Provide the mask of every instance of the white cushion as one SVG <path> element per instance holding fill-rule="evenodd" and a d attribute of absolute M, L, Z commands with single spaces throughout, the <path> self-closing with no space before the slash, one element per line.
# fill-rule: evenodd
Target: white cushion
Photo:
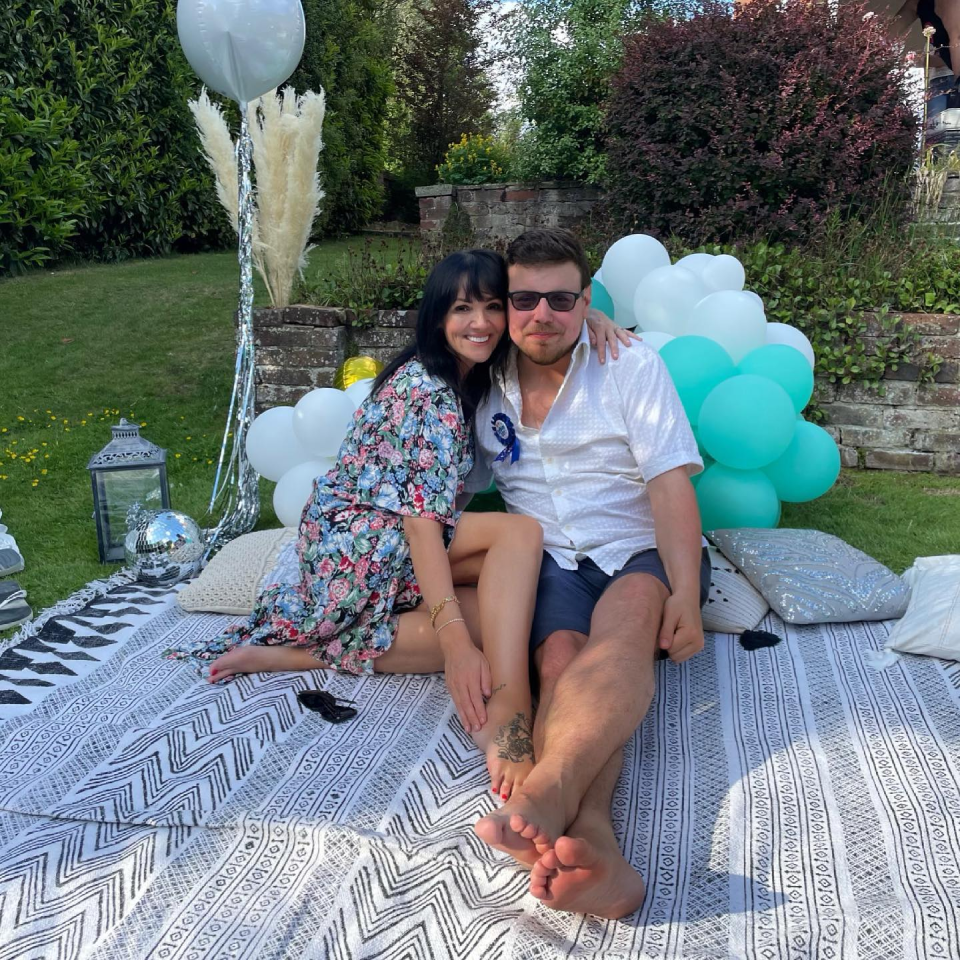
<path fill-rule="evenodd" d="M 236 538 L 215 555 L 200 575 L 178 593 L 177 600 L 182 609 L 188 612 L 212 612 L 245 616 L 252 612 L 264 579 L 274 568 L 282 548 L 296 536 L 296 529 L 281 528 L 253 532 Z"/>
<path fill-rule="evenodd" d="M 705 630 L 739 635 L 748 630 L 755 629 L 770 609 L 766 600 L 750 583 L 742 572 L 712 545 L 709 549 L 711 565 L 711 582 L 708 598 L 702 609 L 702 622 Z"/>
<path fill-rule="evenodd" d="M 960 662 L 960 554 L 918 558 L 912 567 L 903 574 L 903 578 L 911 588 L 910 600 L 904 615 L 895 625 L 888 638 L 885 647 L 903 653 L 921 654 Z"/>

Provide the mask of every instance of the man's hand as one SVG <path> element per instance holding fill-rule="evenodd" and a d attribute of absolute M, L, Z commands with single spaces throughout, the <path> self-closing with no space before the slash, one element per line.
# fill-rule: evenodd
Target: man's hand
<path fill-rule="evenodd" d="M 468 638 L 442 646 L 445 659 L 445 681 L 465 731 L 470 733 L 479 731 L 486 722 L 485 699 L 491 695 L 491 673 L 489 664 L 485 656 Z"/>
<path fill-rule="evenodd" d="M 616 324 L 603 313 L 591 307 L 587 312 L 586 321 L 591 348 L 596 349 L 599 363 L 604 365 L 606 357 L 606 351 L 609 347 L 611 356 L 615 361 L 619 357 L 619 344 L 630 346 L 632 340 L 641 340 L 642 338 Z"/>
<path fill-rule="evenodd" d="M 704 637 L 698 597 L 690 597 L 671 595 L 665 603 L 658 644 L 661 650 L 666 651 L 673 662 L 681 663 L 702 650 L 704 646 Z"/>

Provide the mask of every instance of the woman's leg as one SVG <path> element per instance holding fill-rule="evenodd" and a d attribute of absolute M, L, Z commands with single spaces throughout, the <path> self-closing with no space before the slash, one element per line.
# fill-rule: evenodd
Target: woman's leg
<path fill-rule="evenodd" d="M 455 582 L 476 582 L 482 648 L 490 666 L 492 695 L 486 703 L 487 721 L 482 729 L 472 736 L 486 754 L 492 790 L 506 798 L 525 780 L 533 766 L 531 695 L 529 677 L 529 642 L 542 550 L 542 531 L 538 523 L 530 518 L 500 513 L 467 513 L 462 515 L 448 553 Z"/>

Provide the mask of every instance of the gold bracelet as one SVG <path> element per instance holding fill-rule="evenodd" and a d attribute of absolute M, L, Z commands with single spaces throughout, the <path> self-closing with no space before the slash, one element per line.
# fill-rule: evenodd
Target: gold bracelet
<path fill-rule="evenodd" d="M 460 622 L 464 623 L 466 622 L 464 618 L 454 618 L 446 622 L 435 628 L 435 632 L 438 633 L 444 628 L 449 625 L 453 623 Z"/>
<path fill-rule="evenodd" d="M 431 626 L 434 627 L 437 617 L 447 603 L 451 601 L 459 603 L 458 599 L 453 595 L 444 598 L 431 608 L 430 617 Z"/>

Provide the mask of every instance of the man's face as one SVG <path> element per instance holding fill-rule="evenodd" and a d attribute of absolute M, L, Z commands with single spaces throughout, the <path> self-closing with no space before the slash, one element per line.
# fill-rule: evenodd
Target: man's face
<path fill-rule="evenodd" d="M 508 322 L 511 339 L 521 352 L 534 363 L 546 366 L 554 364 L 570 354 L 578 341 L 589 304 L 589 290 L 576 301 L 572 310 L 558 311 L 551 309 L 546 299 L 542 298 L 533 310 L 518 310 L 512 303 L 508 303 Z M 579 293 L 581 289 L 580 269 L 573 263 L 530 266 L 513 265 L 508 268 L 509 289 L 511 293 L 519 291 L 532 291 L 542 293 L 557 291 Z"/>

